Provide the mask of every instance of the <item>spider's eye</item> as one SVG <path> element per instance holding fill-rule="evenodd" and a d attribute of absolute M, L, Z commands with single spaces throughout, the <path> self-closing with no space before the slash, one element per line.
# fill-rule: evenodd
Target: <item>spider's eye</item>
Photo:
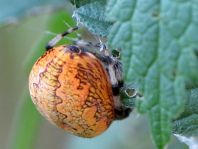
<path fill-rule="evenodd" d="M 114 49 L 113 51 L 112 49 L 112 53 L 113 57 L 114 57 L 119 59 L 120 57 L 120 52 L 119 51 Z"/>

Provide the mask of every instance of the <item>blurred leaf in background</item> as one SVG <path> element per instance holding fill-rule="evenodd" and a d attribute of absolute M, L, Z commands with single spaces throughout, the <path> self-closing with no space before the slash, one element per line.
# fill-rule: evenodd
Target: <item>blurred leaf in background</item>
<path fill-rule="evenodd" d="M 39 14 L 42 12 L 44 12 L 50 9 L 54 9 L 62 7 L 62 8 L 66 6 L 67 3 L 66 2 L 67 0 L 29 0 L 28 1 L 24 0 L 5 0 L 7 1 L 1 0 L 0 3 L 0 11 L 1 9 L 0 18 L 0 24 L 3 24 L 12 23 L 16 21 L 20 18 L 28 15 Z"/>
<path fill-rule="evenodd" d="M 22 97 L 24 94 L 24 88 L 27 87 L 27 74 L 24 73 L 24 60 L 27 54 L 30 50 L 36 40 L 39 40 L 34 37 L 40 38 L 40 32 L 32 32 L 32 34 L 28 31 L 27 27 L 35 23 L 33 22 L 41 21 L 37 28 L 41 28 L 44 26 L 46 19 L 46 15 L 44 15 L 39 18 L 33 18 L 28 21 L 21 20 L 21 24 L 15 25 L 11 25 L 6 27 L 2 27 L 0 31 L 0 61 L 1 59 L 0 66 L 1 70 L 0 85 L 0 114 L 3 119 L 0 124 L 0 131 L 1 129 L 0 138 L 0 143 L 2 148 L 5 148 L 7 140 L 14 129 L 9 129 L 12 127 L 18 129 L 23 127 L 22 126 L 26 127 L 26 125 L 18 124 L 18 128 L 14 126 L 13 118 L 15 122 L 19 120 L 24 124 L 23 118 L 24 114 L 29 114 L 25 111 L 20 115 L 16 113 L 21 110 L 26 108 L 21 106 L 23 105 L 22 101 L 26 103 L 25 98 L 23 101 Z M 35 110 L 31 108 L 27 110 L 35 116 Z M 32 103 L 27 99 L 27 108 Z M 20 133 L 16 135 L 16 139 L 21 135 Z M 18 115 L 22 117 L 14 117 Z M 34 120 L 31 121 L 34 122 Z"/>
<path fill-rule="evenodd" d="M 3 80 L 2 78 L 1 89 L 5 90 L 1 94 L 6 100 L 10 95 L 10 99 L 5 101 L 1 100 L 2 104 L 1 113 L 3 116 L 5 110 L 7 110 L 6 106 L 8 106 L 10 110 L 8 114 L 9 118 L 1 128 L 4 128 L 10 126 L 5 124 L 12 122 L 12 130 L 2 137 L 6 138 L 1 140 L 3 145 L 5 144 L 5 140 L 8 136 L 7 149 L 27 149 L 36 148 L 37 144 L 36 143 L 39 136 L 41 126 L 42 122 L 40 118 L 40 115 L 35 108 L 30 98 L 27 83 L 29 72 L 33 64 L 45 51 L 44 46 L 45 48 L 46 43 L 58 33 L 63 31 L 69 28 L 65 25 L 65 21 L 72 26 L 74 25 L 74 21 L 71 18 L 71 14 L 69 14 L 64 10 L 60 10 L 53 13 L 49 13 L 38 16 L 30 17 L 25 20 L 21 20 L 20 24 L 15 25 L 11 25 L 2 28 L 1 33 L 5 36 L 1 36 L 1 54 L 2 66 L 5 70 L 2 74 Z M 15 107 L 13 111 L 11 107 Z M 8 91 L 13 91 L 9 94 Z M 10 119 L 14 117 L 14 120 Z"/>

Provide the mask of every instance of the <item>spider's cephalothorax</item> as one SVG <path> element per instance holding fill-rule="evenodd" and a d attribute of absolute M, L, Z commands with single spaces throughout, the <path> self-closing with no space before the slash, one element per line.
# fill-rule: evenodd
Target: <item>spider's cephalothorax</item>
<path fill-rule="evenodd" d="M 85 42 L 81 40 L 74 40 L 75 45 L 62 45 L 54 47 L 63 37 L 78 29 L 78 27 L 70 29 L 62 34 L 58 34 L 55 38 L 50 41 L 46 47 L 46 53 L 37 60 L 32 69 L 29 78 L 29 88 L 32 99 L 37 108 L 49 121 L 66 130 L 78 136 L 85 137 L 93 137 L 98 135 L 105 131 L 110 125 L 113 120 L 126 118 L 131 113 L 131 108 L 126 107 L 121 103 L 120 95 L 121 89 L 123 93 L 124 84 L 122 74 L 122 65 L 119 59 L 119 51 L 117 55 L 109 53 L 107 46 L 101 42 L 98 44 L 94 44 L 90 42 Z M 98 49 L 95 51 L 90 49 Z"/>
<path fill-rule="evenodd" d="M 114 103 L 115 107 L 115 111 L 116 119 L 122 119 L 128 117 L 132 109 L 124 106 L 121 102 L 120 95 L 120 91 L 121 89 L 124 85 L 122 73 L 122 65 L 120 61 L 120 54 L 118 50 L 116 55 L 111 55 L 106 46 L 106 45 L 101 42 L 96 44 L 90 43 L 92 42 L 87 42 L 80 40 L 74 40 L 75 46 L 72 46 L 71 50 L 78 49 L 81 51 L 83 50 L 84 51 L 89 52 L 95 55 L 103 64 L 107 72 L 110 79 L 111 84 L 112 88 Z M 47 44 L 46 49 L 47 50 L 53 48 L 56 43 L 60 41 L 63 37 L 77 30 L 79 28 L 77 27 L 73 27 L 75 28 L 71 28 L 65 32 L 62 32 L 64 33 L 58 35 Z M 99 48 L 99 52 L 96 53 L 88 49 L 93 47 L 95 48 Z"/>

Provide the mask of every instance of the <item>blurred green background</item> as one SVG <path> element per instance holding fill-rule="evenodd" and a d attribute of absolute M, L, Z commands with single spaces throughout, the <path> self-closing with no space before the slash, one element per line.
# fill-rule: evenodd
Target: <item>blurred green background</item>
<path fill-rule="evenodd" d="M 73 6 L 67 3 L 64 8 L 60 7 L 51 11 L 50 7 L 45 11 L 43 12 L 39 9 L 39 13 L 27 15 L 16 22 L 8 25 L 2 25 L 0 28 L 0 119 L 0 149 L 78 149 L 137 149 L 154 149 L 148 127 L 148 123 L 145 115 L 140 115 L 134 111 L 128 119 L 113 122 L 111 126 L 104 134 L 92 139 L 86 139 L 73 136 L 52 125 L 42 117 L 40 115 L 36 110 L 30 99 L 28 91 L 28 74 L 33 64 L 36 60 L 44 51 L 45 44 L 58 33 L 68 29 L 64 22 L 66 22 L 72 26 L 76 24 L 72 18 L 71 19 Z M 187 147 L 179 142 L 173 137 L 171 144 L 168 148 L 171 149 L 186 149 Z M 87 38 L 84 30 L 83 35 Z"/>

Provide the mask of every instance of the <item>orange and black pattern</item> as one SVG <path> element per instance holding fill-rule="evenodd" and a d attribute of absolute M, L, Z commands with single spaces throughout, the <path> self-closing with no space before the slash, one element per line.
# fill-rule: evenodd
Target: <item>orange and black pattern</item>
<path fill-rule="evenodd" d="M 37 108 L 42 114 L 45 117 L 51 122 L 69 132 L 74 134 L 78 136 L 90 138 L 99 135 L 107 129 L 111 123 L 115 118 L 113 97 L 112 92 L 111 84 L 107 73 L 100 61 L 92 54 L 88 52 L 82 51 L 78 52 L 70 50 L 70 46 L 59 46 L 54 48 L 47 51 L 34 65 L 30 74 L 29 79 L 29 87 L 31 96 L 33 101 Z"/>

